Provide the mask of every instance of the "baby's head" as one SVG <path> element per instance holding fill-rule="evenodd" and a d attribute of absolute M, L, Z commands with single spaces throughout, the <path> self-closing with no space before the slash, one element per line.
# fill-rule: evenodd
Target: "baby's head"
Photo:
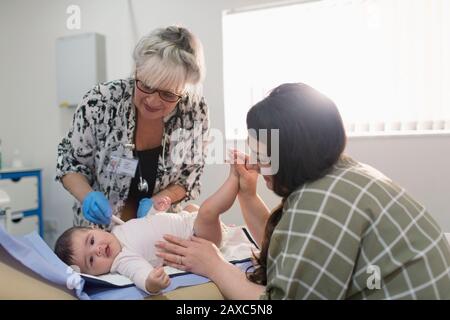
<path fill-rule="evenodd" d="M 55 253 L 60 259 L 68 265 L 74 265 L 79 267 L 80 272 L 93 275 L 97 275 L 109 273 L 114 260 L 121 250 L 121 245 L 117 238 L 112 234 L 103 230 L 86 227 L 72 227 L 64 232 L 57 240 L 55 246 Z"/>

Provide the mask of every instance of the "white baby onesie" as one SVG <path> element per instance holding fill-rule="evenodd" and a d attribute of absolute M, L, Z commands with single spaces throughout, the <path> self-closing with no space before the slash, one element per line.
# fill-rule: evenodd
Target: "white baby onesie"
<path fill-rule="evenodd" d="M 114 227 L 111 232 L 117 237 L 122 247 L 122 249 L 113 262 L 111 269 L 112 273 L 116 272 L 127 277 L 135 283 L 137 287 L 148 293 L 145 287 L 145 282 L 150 272 L 162 261 L 155 255 L 156 251 L 155 245 L 156 241 L 163 241 L 163 234 L 171 234 L 183 238 L 189 238 L 193 233 L 193 226 L 197 213 L 190 213 L 184 211 L 176 214 L 170 213 L 160 213 L 148 215 L 144 218 L 129 220 L 124 224 Z"/>

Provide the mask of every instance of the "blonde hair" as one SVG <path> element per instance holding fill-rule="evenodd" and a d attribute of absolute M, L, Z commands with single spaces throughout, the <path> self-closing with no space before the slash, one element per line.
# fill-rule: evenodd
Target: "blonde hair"
<path fill-rule="evenodd" d="M 140 80 L 152 87 L 169 90 L 176 90 L 177 93 L 185 89 L 190 93 L 201 95 L 201 84 L 204 79 L 205 73 L 203 50 L 201 43 L 190 31 L 185 28 L 176 26 L 168 26 L 170 27 L 156 29 L 140 39 L 133 52 L 133 57 L 135 64 L 136 72 L 140 74 Z"/>

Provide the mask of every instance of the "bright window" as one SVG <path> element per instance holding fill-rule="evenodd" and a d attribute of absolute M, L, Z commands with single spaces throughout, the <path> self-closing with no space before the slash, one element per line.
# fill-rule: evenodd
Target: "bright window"
<path fill-rule="evenodd" d="M 303 82 L 312 86 L 330 97 L 337 104 L 349 132 L 405 130 L 435 130 L 450 129 L 450 46 L 450 0 L 322 0 L 251 10 L 230 10 L 223 15 L 225 120 L 226 134 L 228 139 L 245 137 L 245 119 L 248 109 L 266 95 L 271 89 L 284 82 Z"/>

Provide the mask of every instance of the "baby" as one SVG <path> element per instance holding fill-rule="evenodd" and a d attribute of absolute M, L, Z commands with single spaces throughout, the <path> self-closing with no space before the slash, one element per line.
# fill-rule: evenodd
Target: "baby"
<path fill-rule="evenodd" d="M 130 220 L 120 225 L 113 227 L 111 233 L 98 229 L 83 227 L 73 227 L 65 231 L 56 241 L 55 252 L 59 258 L 67 264 L 77 266 L 83 274 L 99 275 L 111 272 L 122 274 L 134 282 L 137 287 L 150 294 L 154 294 L 167 287 L 170 283 L 170 278 L 164 271 L 159 258 L 155 254 L 155 242 L 162 240 L 164 234 L 172 234 L 186 239 L 193 235 L 209 240 L 220 246 L 222 239 L 222 225 L 219 216 L 231 207 L 238 193 L 239 181 L 235 168 L 231 164 L 229 176 L 219 190 L 202 203 L 197 212 L 188 212 L 198 209 L 189 204 L 182 213 L 163 213 L 149 214 L 143 218 Z M 155 209 L 167 209 L 167 203 L 154 203 Z"/>

